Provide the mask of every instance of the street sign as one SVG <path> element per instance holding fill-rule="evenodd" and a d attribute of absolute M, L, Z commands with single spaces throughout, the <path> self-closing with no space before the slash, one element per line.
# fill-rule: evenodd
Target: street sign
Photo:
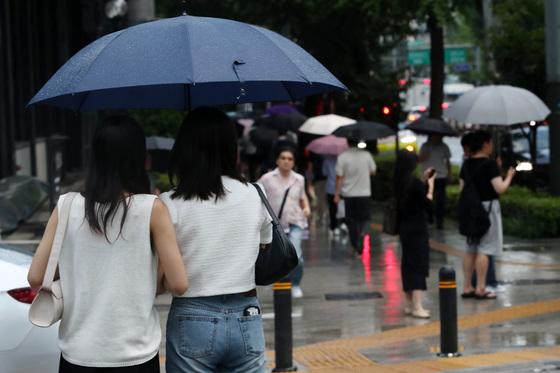
<path fill-rule="evenodd" d="M 451 65 L 462 64 L 468 64 L 468 55 L 469 47 L 452 47 L 450 48 L 445 48 L 444 52 L 444 56 L 445 64 Z M 409 49 L 407 57 L 408 64 L 412 66 L 421 66 L 430 65 L 430 49 Z"/>

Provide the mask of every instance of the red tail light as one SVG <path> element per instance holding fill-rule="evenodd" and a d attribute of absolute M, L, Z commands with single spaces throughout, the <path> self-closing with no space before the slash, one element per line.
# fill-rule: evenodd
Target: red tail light
<path fill-rule="evenodd" d="M 16 300 L 23 303 L 30 304 L 32 303 L 36 296 L 38 292 L 38 291 L 29 287 L 25 287 L 27 288 L 21 288 L 9 290 L 7 293 Z"/>

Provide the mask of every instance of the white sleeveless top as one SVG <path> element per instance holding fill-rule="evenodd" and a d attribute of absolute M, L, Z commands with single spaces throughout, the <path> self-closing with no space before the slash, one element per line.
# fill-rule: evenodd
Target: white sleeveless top
<path fill-rule="evenodd" d="M 189 281 L 189 287 L 183 297 L 197 297 L 241 293 L 255 288 L 255 265 L 260 243 L 266 244 L 272 242 L 272 228 L 271 219 L 254 186 L 223 176 L 222 181 L 227 195 L 216 202 L 213 198 L 207 201 L 176 199 L 171 199 L 172 192 L 163 193 L 160 198 L 167 206 L 176 229 L 177 239 Z"/>
<path fill-rule="evenodd" d="M 158 351 L 161 339 L 161 331 L 157 312 L 153 306 L 156 293 L 157 259 L 150 246 L 150 221 L 152 208 L 156 197 L 152 195 L 135 195 L 130 198 L 130 205 L 122 232 L 119 237 L 122 208 L 118 210 L 108 231 L 109 243 L 103 234 L 93 233 L 84 217 L 84 198 L 77 194 L 72 205 L 67 230 L 59 260 L 59 269 L 64 301 L 64 309 L 59 331 L 59 345 L 64 359 L 74 364 L 91 367 L 121 367 L 141 364 L 153 358 Z M 57 205 L 61 206 L 66 195 L 62 195 Z"/>

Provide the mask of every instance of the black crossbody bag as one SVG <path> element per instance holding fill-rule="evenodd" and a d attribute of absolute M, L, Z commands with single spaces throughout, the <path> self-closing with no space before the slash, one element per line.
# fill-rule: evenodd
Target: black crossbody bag
<path fill-rule="evenodd" d="M 272 230 L 273 236 L 272 243 L 263 249 L 259 249 L 258 257 L 255 266 L 255 280 L 257 285 L 262 286 L 270 285 L 286 277 L 298 264 L 298 258 L 296 250 L 284 231 L 278 219 L 270 206 L 268 201 L 258 184 L 251 183 L 257 190 L 261 199 L 272 219 Z M 285 193 L 280 212 L 282 212 L 289 188 Z"/>

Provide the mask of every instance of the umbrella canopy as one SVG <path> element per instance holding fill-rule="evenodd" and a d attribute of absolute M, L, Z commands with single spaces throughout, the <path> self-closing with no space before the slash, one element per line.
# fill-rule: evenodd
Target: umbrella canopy
<path fill-rule="evenodd" d="M 307 150 L 317 154 L 326 155 L 334 155 L 336 156 L 348 149 L 348 145 L 346 139 L 334 136 L 335 135 L 329 135 L 314 140 L 309 143 L 306 147 Z"/>
<path fill-rule="evenodd" d="M 386 137 L 395 135 L 395 131 L 388 126 L 384 124 L 374 122 L 364 121 L 359 121 L 359 122 L 346 126 L 339 128 L 333 132 L 334 136 L 349 138 L 357 140 L 370 141 Z"/>
<path fill-rule="evenodd" d="M 441 119 L 437 119 L 424 117 L 422 117 L 409 124 L 406 128 L 420 134 L 438 134 L 442 136 L 458 136 L 457 132 Z"/>
<path fill-rule="evenodd" d="M 268 115 L 260 118 L 256 120 L 255 125 L 260 127 L 263 126 L 268 128 L 275 129 L 282 132 L 289 131 L 296 132 L 305 121 L 308 118 L 296 111 L 288 114 L 272 115 Z"/>
<path fill-rule="evenodd" d="M 550 114 L 550 110 L 538 97 L 528 90 L 516 87 L 505 85 L 491 85 L 489 86 L 478 87 L 467 92 L 458 98 L 444 114 L 448 118 L 464 123 L 495 125 L 510 125 L 534 121 L 542 121 Z"/>
<path fill-rule="evenodd" d="M 313 57 L 295 43 L 272 31 L 256 26 L 231 20 L 184 15 L 179 17 L 148 22 L 106 35 L 86 46 L 61 67 L 32 99 L 28 105 L 43 103 L 76 110 L 83 110 L 139 108 L 162 108 L 186 110 L 203 105 L 217 105 L 267 101 L 293 101 L 305 96 L 333 90 L 343 91 L 348 89 Z"/>
<path fill-rule="evenodd" d="M 262 149 L 270 149 L 273 143 L 277 140 L 279 135 L 277 130 L 265 127 L 257 127 L 253 126 L 249 133 L 249 138 L 253 144 Z"/>
<path fill-rule="evenodd" d="M 278 105 L 274 105 L 266 109 L 266 113 L 272 115 L 281 115 L 286 114 L 299 113 L 299 112 L 295 106 L 288 104 L 280 104 Z"/>
<path fill-rule="evenodd" d="M 301 132 L 317 135 L 328 135 L 332 134 L 335 130 L 342 126 L 346 126 L 357 122 L 353 119 L 341 116 L 334 114 L 329 114 L 327 115 L 322 115 L 309 118 L 299 129 L 300 133 Z"/>
<path fill-rule="evenodd" d="M 149 150 L 172 150 L 175 141 L 173 138 L 157 136 L 151 136 L 146 138 L 146 148 Z"/>

